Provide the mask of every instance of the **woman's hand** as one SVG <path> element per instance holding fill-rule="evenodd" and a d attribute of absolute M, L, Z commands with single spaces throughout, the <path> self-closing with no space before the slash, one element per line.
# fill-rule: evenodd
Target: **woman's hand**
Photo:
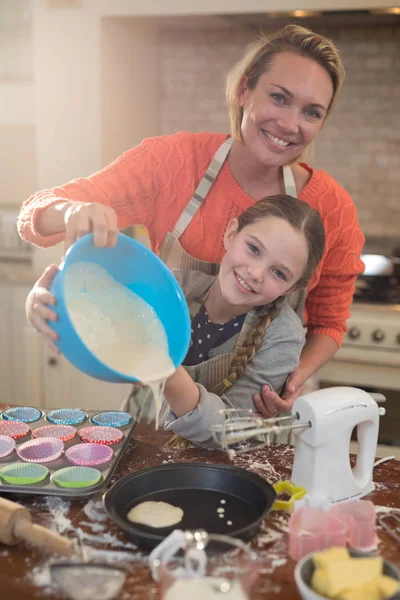
<path fill-rule="evenodd" d="M 112 247 L 116 245 L 118 231 L 117 224 L 117 216 L 114 210 L 110 207 L 95 203 L 67 202 L 64 214 L 64 219 L 66 234 L 65 251 L 79 238 L 89 233 L 93 233 L 94 246 L 98 247 Z"/>
<path fill-rule="evenodd" d="M 303 393 L 306 377 L 305 373 L 300 367 L 288 376 L 288 377 L 281 397 L 267 385 L 262 386 L 262 393 L 253 395 L 253 400 L 257 411 L 262 417 L 269 418 L 275 417 L 279 413 L 291 411 L 295 400 Z"/>
<path fill-rule="evenodd" d="M 28 295 L 26 302 L 26 314 L 28 322 L 42 335 L 49 348 L 59 355 L 60 352 L 55 343 L 58 339 L 58 335 L 49 325 L 46 320 L 57 321 L 57 315 L 48 305 L 55 305 L 56 301 L 55 297 L 49 291 L 51 284 L 58 269 L 57 265 L 50 265 L 38 280 Z"/>

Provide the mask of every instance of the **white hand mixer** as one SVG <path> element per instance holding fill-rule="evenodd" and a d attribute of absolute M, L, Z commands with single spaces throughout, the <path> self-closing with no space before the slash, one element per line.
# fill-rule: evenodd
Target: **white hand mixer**
<path fill-rule="evenodd" d="M 370 493 L 374 488 L 372 476 L 378 437 L 379 423 L 379 416 L 385 414 L 385 409 L 379 406 L 373 396 L 360 389 L 349 387 L 334 387 L 315 391 L 300 397 L 294 403 L 291 416 L 264 419 L 253 416 L 238 417 L 232 416 L 238 412 L 232 409 L 227 411 L 225 423 L 213 426 L 213 438 L 229 452 L 232 445 L 254 438 L 261 438 L 262 446 L 269 444 L 272 435 L 285 430 L 293 430 L 295 442 L 294 460 L 291 480 L 294 485 L 305 488 L 307 492 L 304 503 L 317 508 L 328 509 L 331 504 L 360 498 Z M 355 465 L 352 469 L 349 458 L 349 450 L 351 434 L 357 426 L 358 450 Z M 244 449 L 252 450 L 255 446 Z"/>

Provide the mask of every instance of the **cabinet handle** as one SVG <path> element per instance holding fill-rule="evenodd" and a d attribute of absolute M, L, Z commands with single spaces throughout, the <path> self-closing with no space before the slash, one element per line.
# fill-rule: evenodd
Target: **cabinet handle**
<path fill-rule="evenodd" d="M 48 360 L 48 365 L 52 367 L 54 367 L 58 365 L 58 361 L 57 358 L 53 357 L 50 357 Z"/>

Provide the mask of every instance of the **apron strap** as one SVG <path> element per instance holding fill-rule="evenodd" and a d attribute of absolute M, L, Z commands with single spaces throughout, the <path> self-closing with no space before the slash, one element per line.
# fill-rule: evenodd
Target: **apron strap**
<path fill-rule="evenodd" d="M 173 231 L 177 238 L 179 239 L 188 226 L 200 207 L 207 195 L 219 173 L 233 144 L 233 138 L 228 138 L 218 149 L 215 154 L 208 167 L 206 172 L 197 187 L 191 199 L 184 210 L 176 224 Z"/>
<path fill-rule="evenodd" d="M 287 165 L 283 167 L 283 174 L 285 190 L 285 193 L 296 198 L 297 197 L 297 193 L 295 181 L 293 173 L 291 167 Z"/>

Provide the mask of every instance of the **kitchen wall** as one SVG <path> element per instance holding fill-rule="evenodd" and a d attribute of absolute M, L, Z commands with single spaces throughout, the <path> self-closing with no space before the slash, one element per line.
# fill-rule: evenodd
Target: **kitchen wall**
<path fill-rule="evenodd" d="M 339 102 L 317 141 L 312 165 L 330 172 L 351 194 L 358 208 L 361 225 L 367 235 L 399 236 L 400 226 L 400 119 L 399 115 L 400 97 L 400 24 L 397 26 L 359 26 L 326 28 L 319 30 L 336 41 L 341 51 L 346 70 L 346 80 Z M 176 25 L 160 29 L 160 71 L 161 75 L 160 124 L 162 133 L 171 133 L 181 130 L 198 131 L 205 130 L 228 131 L 228 122 L 224 102 L 224 78 L 228 70 L 241 55 L 245 46 L 258 33 L 253 29 L 244 27 L 191 26 L 187 23 L 184 29 Z"/>

